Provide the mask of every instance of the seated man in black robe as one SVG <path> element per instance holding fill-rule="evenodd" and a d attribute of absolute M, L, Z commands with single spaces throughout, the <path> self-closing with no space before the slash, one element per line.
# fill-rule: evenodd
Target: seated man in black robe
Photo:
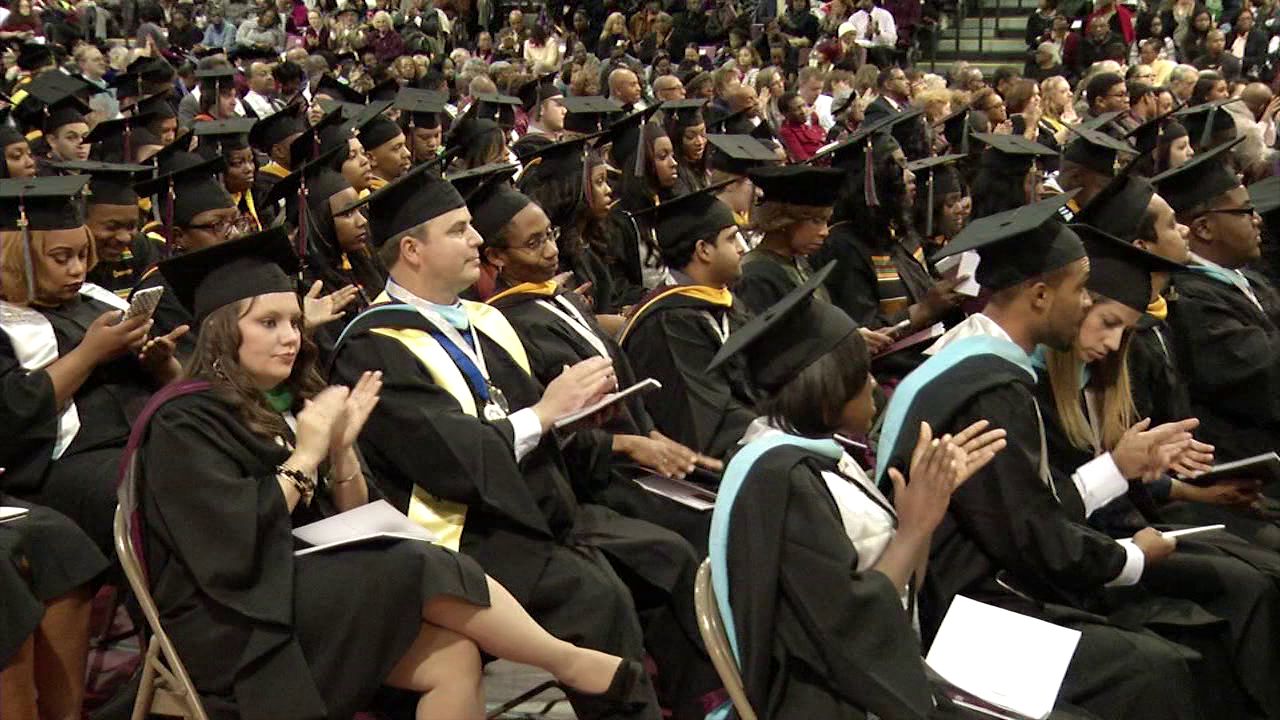
<path fill-rule="evenodd" d="M 1260 222 L 1250 200 L 1224 156 L 1238 139 L 1153 179 L 1159 192 L 1170 202 L 1180 222 L 1190 228 L 1191 264 L 1174 282 L 1178 298 L 1170 304 L 1169 321 L 1177 365 L 1189 390 L 1193 412 L 1201 421 L 1200 436 L 1215 447 L 1219 461 L 1231 461 L 1280 449 L 1280 296 L 1264 277 L 1244 267 L 1260 257 Z"/>
<path fill-rule="evenodd" d="M 701 716 L 701 696 L 719 686 L 705 674 L 689 671 L 702 662 L 678 636 L 676 613 L 669 607 L 681 588 L 689 588 L 697 562 L 691 548 L 672 533 L 594 505 L 576 502 L 553 423 L 617 387 L 611 361 L 601 357 L 580 362 L 562 372 L 544 388 L 533 378 L 527 352 L 515 331 L 497 309 L 457 298 L 479 277 L 481 240 L 459 193 L 425 164 L 370 197 L 370 237 L 390 273 L 385 293 L 347 328 L 334 351 L 333 379 L 343 383 L 374 367 L 382 371 L 387 392 L 367 424 L 359 443 L 390 501 L 436 535 L 440 543 L 471 555 L 554 636 L 632 658 L 647 650 L 657 661 L 659 693 L 679 718 Z M 637 612 L 648 620 L 643 630 Z"/>
<path fill-rule="evenodd" d="M 743 250 L 731 208 L 721 201 L 705 205 L 699 199 L 718 188 L 714 186 L 662 203 L 649 213 L 657 214 L 655 234 L 666 265 L 678 284 L 656 288 L 636 306 L 619 340 L 638 376 L 657 379 L 663 387 L 646 395 L 645 403 L 659 432 L 700 453 L 721 459 L 734 448 L 757 413 L 754 409 L 755 395 L 741 361 L 732 361 L 714 373 L 706 368 L 733 331 L 745 321 L 747 311 L 727 288 L 740 277 Z"/>
<path fill-rule="evenodd" d="M 88 275 L 87 280 L 122 297 L 128 297 L 145 272 L 160 259 L 161 245 L 156 239 L 140 231 L 141 217 L 137 194 L 133 188 L 133 180 L 151 171 L 149 166 L 84 161 L 58 164 L 60 171 L 84 172 L 92 176 L 85 202 L 85 223 L 93 236 L 98 262 Z"/>
<path fill-rule="evenodd" d="M 1043 426 L 1033 392 L 1035 375 L 1028 353 L 1039 343 L 1069 348 L 1090 303 L 1086 287 L 1088 260 L 1079 236 L 1053 219 L 1071 195 L 1060 196 L 972 223 L 947 246 L 946 253 L 979 250 L 978 283 L 995 291 L 984 313 L 973 315 L 938 341 L 935 354 L 899 384 L 885 412 L 875 477 L 884 483 L 889 468 L 906 469 L 922 422 L 927 422 L 937 433 L 955 433 L 982 418 L 1008 431 L 1008 448 L 954 493 L 947 514 L 935 533 L 921 601 L 921 626 L 927 642 L 932 638 L 953 598 L 959 594 L 1083 631 L 1060 698 L 1108 718 L 1196 718 L 1188 648 L 1146 632 L 1124 629 L 1111 618 L 1126 608 L 1125 629 L 1149 619 L 1134 613 L 1145 608 L 1115 605 L 1107 588 L 1135 585 L 1148 564 L 1159 562 L 1173 551 L 1175 543 L 1149 528 L 1122 544 L 1072 519 L 1054 491 L 1044 448 Z"/>

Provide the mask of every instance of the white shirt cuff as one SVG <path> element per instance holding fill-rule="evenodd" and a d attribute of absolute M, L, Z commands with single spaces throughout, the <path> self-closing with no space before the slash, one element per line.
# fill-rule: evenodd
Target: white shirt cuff
<path fill-rule="evenodd" d="M 1079 467 L 1071 477 L 1084 503 L 1086 517 L 1090 516 L 1094 511 L 1126 493 L 1128 489 L 1128 483 L 1117 467 L 1111 454 L 1107 453 L 1099 456 Z"/>
<path fill-rule="evenodd" d="M 1127 555 L 1125 565 L 1119 574 L 1113 579 L 1105 584 L 1108 587 L 1133 586 L 1141 579 L 1145 566 L 1145 557 L 1141 550 L 1129 538 L 1116 541 L 1125 549 Z"/>
<path fill-rule="evenodd" d="M 518 463 L 539 444 L 542 433 L 542 423 L 532 407 L 522 409 L 512 414 L 507 418 L 512 427 L 514 452 L 515 458 Z"/>

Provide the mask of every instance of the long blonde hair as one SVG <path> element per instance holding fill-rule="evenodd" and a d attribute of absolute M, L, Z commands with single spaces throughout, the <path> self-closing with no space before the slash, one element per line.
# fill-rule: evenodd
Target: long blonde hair
<path fill-rule="evenodd" d="M 29 296 L 25 261 L 23 251 L 23 232 L 16 230 L 0 230 L 0 297 L 13 304 L 27 306 L 32 304 L 35 299 Z M 47 231 L 29 231 L 32 258 L 38 258 L 43 254 Z M 83 227 L 88 243 L 88 257 L 86 274 L 91 271 L 98 261 L 95 242 L 87 227 Z M 38 285 L 38 281 L 33 277 L 33 285 Z"/>
<path fill-rule="evenodd" d="M 1127 354 L 1133 332 L 1131 328 L 1123 333 L 1119 349 L 1091 366 L 1091 372 L 1087 385 L 1101 394 L 1099 413 L 1102 425 L 1097 435 L 1102 447 L 1094 447 L 1094 432 L 1082 408 L 1081 393 L 1085 388 L 1081 385 L 1083 378 L 1081 364 L 1072 350 L 1066 352 L 1049 349 L 1045 352 L 1046 368 L 1059 420 L 1071 444 L 1080 449 L 1100 453 L 1112 450 L 1123 435 L 1137 421 L 1137 411 L 1133 400 L 1127 366 Z"/>

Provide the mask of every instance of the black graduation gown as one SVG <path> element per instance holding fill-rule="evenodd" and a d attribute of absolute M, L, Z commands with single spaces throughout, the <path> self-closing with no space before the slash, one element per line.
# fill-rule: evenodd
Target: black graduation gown
<path fill-rule="evenodd" d="M 86 276 L 86 280 L 109 290 L 123 298 L 127 298 L 146 271 L 161 259 L 161 248 L 156 241 L 144 234 L 140 233 L 134 237 L 130 250 L 117 261 L 111 262 L 100 261 Z"/>
<path fill-rule="evenodd" d="M 19 362 L 13 342 L 5 332 L 0 332 L 0 426 L 8 435 L 0 445 L 0 465 L 8 469 L 0 478 L 0 490 L 61 512 L 82 528 L 108 557 L 114 556 L 112 534 L 117 466 L 130 429 L 130 423 L 152 391 L 152 380 L 131 352 L 95 367 L 73 397 L 81 428 L 57 461 L 53 457 L 62 409 L 55 407 L 54 386 L 46 371 L 27 372 Z M 51 324 L 60 358 L 79 346 L 89 326 L 103 313 L 117 309 L 84 294 L 61 306 L 37 310 Z"/>
<path fill-rule="evenodd" d="M 1180 376 L 1174 354 L 1172 331 L 1167 323 L 1149 314 L 1144 314 L 1132 332 L 1127 359 L 1132 396 L 1140 417 L 1151 417 L 1153 426 L 1184 419 L 1193 416 L 1186 383 Z"/>
<path fill-rule="evenodd" d="M 617 304 L 618 298 L 609 264 L 596 247 L 586 245 L 584 240 L 581 249 L 567 250 L 565 235 L 578 233 L 577 228 L 566 228 L 560 242 L 560 270 L 571 272 L 579 284 L 592 283 L 588 293 L 592 302 L 592 311 L 597 314 L 618 314 L 621 310 L 621 306 Z"/>
<path fill-rule="evenodd" d="M 691 543 L 699 557 L 705 557 L 710 513 L 689 508 L 647 491 L 631 480 L 645 473 L 611 452 L 614 434 L 647 436 L 655 427 L 641 396 L 632 396 L 625 401 L 625 409 L 600 428 L 579 430 L 564 449 L 575 491 L 581 501 L 599 503 L 626 515 L 649 521 L 677 532 Z M 566 367 L 600 355 L 598 349 L 570 324 L 538 303 L 548 298 L 549 289 L 525 285 L 490 299 L 490 303 L 501 310 L 518 334 L 525 348 L 534 377 L 545 386 Z M 628 387 L 638 379 L 627 357 L 615 340 L 599 327 L 590 311 L 575 293 L 557 289 L 555 294 L 573 303 L 587 322 L 590 330 L 606 348 L 613 362 L 620 389 Z"/>
<path fill-rule="evenodd" d="M 1280 650 L 1274 639 L 1280 630 L 1280 591 L 1275 584 L 1280 570 L 1280 555 L 1244 542 L 1223 532 L 1180 540 L 1174 555 L 1144 569 L 1140 587 L 1162 596 L 1189 600 L 1227 622 L 1224 634 L 1216 643 L 1230 650 L 1225 654 L 1232 661 L 1215 670 L 1220 686 L 1208 688 L 1217 710 L 1227 717 L 1256 717 L 1258 708 L 1264 708 L 1266 717 L 1280 717 L 1280 688 L 1273 682 Z M 1136 513 L 1117 513 L 1118 506 L 1142 504 L 1143 485 L 1135 483 L 1126 494 L 1086 518 L 1085 507 L 1071 474 L 1094 457 L 1093 452 L 1073 446 L 1061 423 L 1047 375 L 1041 371 L 1036 393 L 1045 423 L 1046 443 L 1055 489 L 1063 507 L 1080 523 L 1087 523 L 1112 537 L 1128 537 L 1147 525 L 1140 523 L 1114 527 L 1107 521 L 1118 516 L 1132 518 Z"/>
<path fill-rule="evenodd" d="M 935 433 L 956 432 L 982 418 L 1007 431 L 1008 447 L 953 494 L 949 509 L 934 533 L 927 578 L 921 593 L 921 627 L 927 641 L 931 641 L 952 598 L 958 594 L 1082 631 L 1059 698 L 1106 718 L 1194 718 L 1196 702 L 1188 662 L 1196 657 L 1187 648 L 1139 629 L 1155 612 L 1144 604 L 1113 607 L 1114 600 L 1102 588 L 1124 568 L 1126 553 L 1114 540 L 1074 520 L 1040 476 L 1041 446 L 1033 379 L 1027 369 L 994 354 L 984 353 L 962 358 L 950 365 L 933 358 L 900 385 L 886 410 L 879 467 L 899 467 L 905 473 L 921 420 L 929 422 Z M 1215 619 L 1185 604 L 1161 619 L 1172 627 L 1196 629 Z"/>
<path fill-rule="evenodd" d="M 788 293 L 803 284 L 812 273 L 811 264 L 804 258 L 790 258 L 779 255 L 762 247 L 757 247 L 745 255 L 742 262 L 742 274 L 733 289 L 735 296 L 743 300 L 750 312 L 760 314 L 780 300 Z M 824 300 L 830 300 L 824 287 L 819 287 L 815 295 Z"/>
<path fill-rule="evenodd" d="M 660 381 L 662 388 L 646 394 L 644 401 L 656 427 L 665 435 L 705 455 L 723 458 L 734 448 L 757 413 L 754 409 L 756 394 L 748 379 L 745 361 L 740 355 L 715 371 L 708 372 L 707 368 L 723 343 L 713 324 L 727 319 L 729 334 L 746 322 L 746 315 L 738 299 L 729 308 L 683 292 L 672 292 L 660 296 L 639 308 L 631 317 L 621 342 L 638 377 L 650 377 Z"/>
<path fill-rule="evenodd" d="M 274 216 L 274 210 L 267 199 L 274 187 L 289 172 L 274 162 L 270 162 L 258 168 L 254 178 L 252 190 L 255 205 L 260 214 L 264 212 Z"/>
<path fill-rule="evenodd" d="M 291 528 L 333 513 L 323 486 L 310 507 L 301 503 L 289 514 L 274 469 L 288 458 L 292 437 L 274 440 L 251 433 L 231 406 L 209 391 L 169 400 L 152 418 L 140 453 L 145 558 L 152 592 L 164 625 L 213 718 L 271 720 L 324 718 L 344 720 L 367 705 L 416 637 L 426 601 L 445 594 L 484 607 L 489 602 L 484 572 L 469 558 L 434 545 L 413 541 L 381 541 L 295 557 Z"/>
<path fill-rule="evenodd" d="M 108 567 L 109 562 L 85 533 L 63 515 L 47 508 L 25 502 L 0 492 L 0 506 L 28 508 L 29 512 L 24 518 L 0 524 L 0 668 L 4 667 L 25 641 L 36 629 L 43 616 L 45 604 L 91 582 Z"/>
<path fill-rule="evenodd" d="M 608 249 L 607 267 L 613 288 L 612 306 L 621 308 L 632 305 L 639 301 L 645 293 L 640 255 L 640 233 L 648 226 L 642 226 L 641 221 L 616 205 L 604 220 L 604 232 Z"/>
<path fill-rule="evenodd" d="M 153 268 L 146 272 L 134 288 L 132 295 L 140 290 L 155 287 L 163 287 L 164 291 L 161 295 L 152 317 L 153 323 L 151 335 L 156 336 L 167 334 L 182 325 L 187 325 L 190 330 L 176 341 L 176 355 L 183 363 L 194 353 L 198 336 L 198 327 L 191 313 L 179 300 L 176 294 L 157 270 Z"/>
<path fill-rule="evenodd" d="M 667 681 L 678 683 L 681 658 L 668 656 L 640 627 L 636 610 L 663 615 L 679 587 L 691 587 L 697 561 L 691 548 L 672 533 L 642 521 L 624 517 L 604 507 L 576 502 L 555 433 L 544 433 L 537 447 L 516 463 L 512 424 L 506 419 L 490 422 L 465 414 L 459 404 L 400 342 L 372 331 L 383 327 L 430 332 L 434 327 L 418 311 L 399 305 L 390 310 L 374 306 L 349 326 L 335 351 L 332 381 L 352 385 L 366 369 L 383 371 L 384 394 L 361 436 L 360 446 L 390 503 L 407 512 L 415 484 L 437 498 L 467 506 L 460 548 L 510 591 L 539 623 L 556 637 L 626 657 L 638 658 L 646 645 L 659 664 L 658 687 L 666 687 L 662 667 L 678 668 Z M 492 382 L 503 391 L 512 412 L 536 404 L 544 389 L 496 342 L 480 331 L 477 335 Z M 695 697 L 678 697 L 671 702 L 696 702 Z"/>
<path fill-rule="evenodd" d="M 1190 394 L 1193 414 L 1201 422 L 1196 435 L 1215 447 L 1217 462 L 1231 461 L 1280 448 L 1280 299 L 1261 276 L 1245 271 L 1265 311 L 1259 309 L 1241 290 L 1223 281 L 1200 272 L 1181 272 L 1174 280 L 1178 296 L 1171 306 L 1169 318 L 1177 366 Z"/>
<path fill-rule="evenodd" d="M 915 248 L 908 248 L 900 242 L 891 242 L 887 249 L 873 247 L 854 226 L 852 221 L 834 224 L 824 245 L 811 259 L 812 267 L 823 267 L 832 260 L 838 260 L 838 265 L 824 283 L 833 303 L 845 311 L 858 325 L 872 329 L 891 327 L 908 317 L 906 308 L 924 298 L 933 282 L 928 270 L 913 255 Z M 881 280 L 877 270 L 883 266 L 896 272 L 897 282 Z M 887 308 L 886 301 L 896 297 L 902 298 L 897 307 Z M 895 293 L 891 298 L 884 297 L 886 289 Z"/>

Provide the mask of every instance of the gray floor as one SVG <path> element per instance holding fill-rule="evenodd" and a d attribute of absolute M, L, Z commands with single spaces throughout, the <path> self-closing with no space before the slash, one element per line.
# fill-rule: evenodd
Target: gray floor
<path fill-rule="evenodd" d="M 486 666 L 484 683 L 485 695 L 490 710 L 550 679 L 550 675 L 539 669 L 502 660 L 498 660 Z M 504 714 L 502 718 L 544 718 L 556 720 L 572 720 L 576 717 L 559 689 L 550 689 L 527 702 Z M 549 709 L 547 704 L 558 699 Z"/>

